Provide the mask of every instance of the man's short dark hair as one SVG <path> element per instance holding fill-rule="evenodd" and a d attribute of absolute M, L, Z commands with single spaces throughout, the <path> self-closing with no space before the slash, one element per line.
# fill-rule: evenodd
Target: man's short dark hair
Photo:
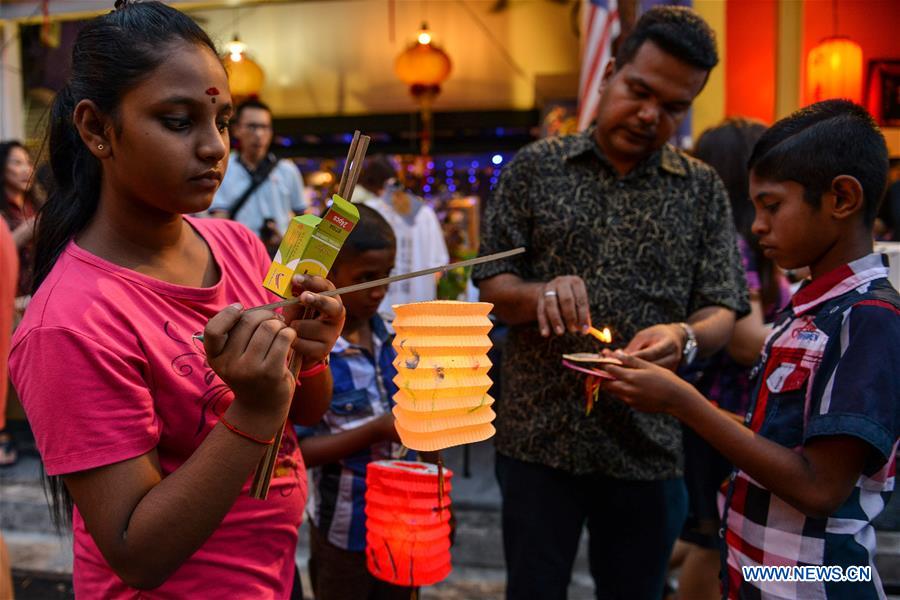
<path fill-rule="evenodd" d="M 664 5 L 658 5 L 645 12 L 619 47 L 615 56 L 617 69 L 622 67 L 633 59 L 645 41 L 652 41 L 667 53 L 695 67 L 709 71 L 718 64 L 719 59 L 716 47 L 715 34 L 708 24 L 693 10 L 687 7 Z"/>
<path fill-rule="evenodd" d="M 365 252 L 375 250 L 396 250 L 396 239 L 392 228 L 382 215 L 370 207 L 363 204 L 356 204 L 359 214 L 359 221 L 344 243 L 335 264 L 335 268 L 339 267 L 342 262 L 353 258 Z"/>
<path fill-rule="evenodd" d="M 865 109 L 849 100 L 825 100 L 806 107 L 775 123 L 758 141 L 751 155 L 748 167 L 757 177 L 774 181 L 794 181 L 803 186 L 805 200 L 816 207 L 820 206 L 822 196 L 830 191 L 834 178 L 840 175 L 849 175 L 861 182 L 864 198 L 864 222 L 867 226 L 873 223 L 886 188 L 889 161 L 886 143 L 874 120 Z"/>
<path fill-rule="evenodd" d="M 255 98 L 250 98 L 242 102 L 236 107 L 234 115 L 234 121 L 235 123 L 239 122 L 243 111 L 248 108 L 255 109 L 260 109 L 266 111 L 271 116 L 272 112 L 268 105 Z"/>

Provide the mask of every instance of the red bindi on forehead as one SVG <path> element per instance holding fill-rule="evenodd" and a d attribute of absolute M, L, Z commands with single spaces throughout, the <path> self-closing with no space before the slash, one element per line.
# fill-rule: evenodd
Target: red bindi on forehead
<path fill-rule="evenodd" d="M 218 96 L 220 93 L 217 87 L 209 87 L 209 88 L 205 90 L 206 95 L 213 96 Z"/>

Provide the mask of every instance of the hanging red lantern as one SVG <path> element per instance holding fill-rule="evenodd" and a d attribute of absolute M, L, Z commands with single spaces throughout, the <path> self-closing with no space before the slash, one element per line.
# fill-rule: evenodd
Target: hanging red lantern
<path fill-rule="evenodd" d="M 452 66 L 449 56 L 439 47 L 433 43 L 427 24 L 423 23 L 415 42 L 409 45 L 406 50 L 396 57 L 394 67 L 396 76 L 402 81 L 413 88 L 418 85 L 426 88 L 434 86 L 435 95 L 440 91 L 440 86 L 449 76 Z M 412 94 L 416 95 L 414 88 Z"/>
<path fill-rule="evenodd" d="M 808 104 L 832 98 L 845 98 L 859 104 L 862 99 L 862 49 L 857 43 L 846 37 L 834 36 L 823 40 L 810 50 L 807 59 L 807 76 L 806 97 Z"/>
<path fill-rule="evenodd" d="M 223 63 L 229 78 L 230 91 L 234 97 L 243 98 L 258 96 L 265 79 L 264 73 L 261 67 L 246 55 L 247 45 L 239 40 L 236 34 L 232 41 L 226 45 L 227 53 L 223 58 Z"/>
<path fill-rule="evenodd" d="M 396 585 L 415 587 L 434 584 L 444 579 L 451 572 L 450 539 L 450 479 L 453 473 L 445 468 L 440 475 L 437 465 L 408 461 L 384 460 L 368 463 L 366 482 L 366 548 L 367 568 L 373 576 Z M 443 477 L 443 483 L 439 483 L 439 477 Z"/>
<path fill-rule="evenodd" d="M 433 43 L 431 34 L 426 23 L 423 23 L 415 41 L 396 57 L 394 65 L 394 72 L 399 79 L 409 86 L 410 92 L 420 105 L 423 123 L 421 150 L 423 156 L 429 155 L 432 134 L 431 111 L 434 100 L 440 92 L 440 86 L 450 75 L 452 64 L 448 54 Z"/>

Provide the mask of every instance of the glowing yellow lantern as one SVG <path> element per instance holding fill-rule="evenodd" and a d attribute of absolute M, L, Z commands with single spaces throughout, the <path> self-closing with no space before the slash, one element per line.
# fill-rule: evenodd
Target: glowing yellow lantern
<path fill-rule="evenodd" d="M 222 61 L 228 74 L 230 90 L 233 96 L 240 97 L 255 96 L 259 94 L 264 82 L 264 73 L 260 66 L 246 55 L 247 46 L 236 37 L 226 45 L 227 54 Z"/>
<path fill-rule="evenodd" d="M 430 43 L 430 36 L 427 43 L 418 42 L 412 45 L 395 59 L 395 73 L 400 80 L 410 86 L 436 86 L 435 96 L 439 90 L 439 86 L 449 76 L 452 66 L 449 56 L 442 50 Z M 411 92 L 416 96 L 416 89 Z"/>
<path fill-rule="evenodd" d="M 404 445 L 418 451 L 431 451 L 484 440 L 493 436 L 495 414 L 491 407 L 494 401 L 487 393 L 492 384 L 488 372 L 492 364 L 486 355 L 492 344 L 487 334 L 493 326 L 487 316 L 493 305 L 489 303 L 473 303 L 450 301 L 433 301 L 393 306 L 397 317 L 393 323 L 396 334 L 393 345 L 399 354 L 393 363 L 398 372 L 394 380 L 398 388 L 395 398 L 395 426 Z"/>
<path fill-rule="evenodd" d="M 833 98 L 846 98 L 860 104 L 862 97 L 862 48 L 847 37 L 831 37 L 824 40 L 810 50 L 807 59 L 807 101 L 811 103 Z"/>

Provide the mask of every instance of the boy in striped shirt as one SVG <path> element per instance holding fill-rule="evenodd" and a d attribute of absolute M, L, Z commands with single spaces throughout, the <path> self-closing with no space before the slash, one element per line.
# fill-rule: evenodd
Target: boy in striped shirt
<path fill-rule="evenodd" d="M 367 570 L 365 554 L 366 542 L 365 508 L 366 470 L 369 462 L 391 458 L 400 445 L 392 413 L 395 369 L 392 364 L 396 354 L 391 345 L 393 335 L 376 311 L 387 290 L 386 285 L 341 296 L 347 313 L 344 327 L 330 354 L 333 391 L 331 404 L 318 426 L 299 430 L 300 448 L 310 474 L 310 578 L 316 600 L 343 600 L 351 598 L 375 600 L 409 600 L 412 590 L 375 579 Z M 387 277 L 393 268 L 396 242 L 391 226 L 374 210 L 359 204 L 360 220 L 345 242 L 329 276 L 336 288 Z"/>
<path fill-rule="evenodd" d="M 830 100 L 802 109 L 772 126 L 758 142 L 750 159 L 750 190 L 757 214 L 752 228 L 765 252 L 783 269 L 809 266 L 813 278 L 798 291 L 768 338 L 756 370 L 755 397 L 744 426 L 731 422 L 689 385 L 670 372 L 634 357 L 616 353 L 625 365 L 606 367 L 617 379 L 607 388 L 638 410 L 671 413 L 704 437 L 737 467 L 722 493 L 722 535 L 727 546 L 723 570 L 723 595 L 728 598 L 766 599 L 825 598 L 885 598 L 874 563 L 875 537 L 872 523 L 893 492 L 900 410 L 900 296 L 888 281 L 887 258 L 873 253 L 872 224 L 884 192 L 889 160 L 884 139 L 866 110 L 845 100 Z M 750 577 L 753 567 L 784 567 L 780 579 Z M 817 570 L 803 567 L 840 567 Z"/>

